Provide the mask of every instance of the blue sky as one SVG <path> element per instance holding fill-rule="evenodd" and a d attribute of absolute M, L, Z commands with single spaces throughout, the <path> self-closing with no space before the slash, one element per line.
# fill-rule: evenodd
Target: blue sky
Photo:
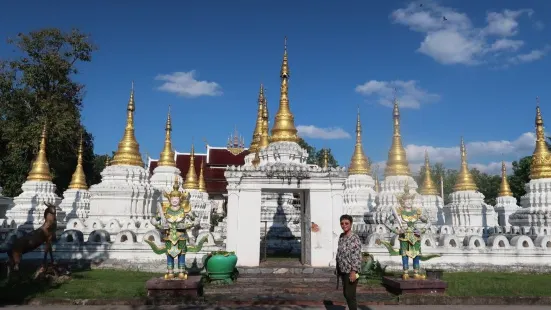
<path fill-rule="evenodd" d="M 551 120 L 550 58 L 546 57 L 551 48 L 549 37 L 551 14 L 551 2 L 543 1 L 381 1 L 181 1 L 149 2 L 95 1 L 96 5 L 64 0 L 54 2 L 36 1 L 11 2 L 9 9 L 0 12 L 2 38 L 44 27 L 78 28 L 89 33 L 100 49 L 94 56 L 92 63 L 81 66 L 78 80 L 86 85 L 83 114 L 85 126 L 94 134 L 96 153 L 109 153 L 114 150 L 123 133 L 126 106 L 132 79 L 136 90 L 136 133 L 143 154 L 147 151 L 154 159 L 162 149 L 167 108 L 171 104 L 173 117 L 173 142 L 177 151 L 187 152 L 194 138 L 200 152 L 203 137 L 213 146 L 223 146 L 236 125 L 248 145 L 255 124 L 257 92 L 261 81 L 266 86 L 271 118 L 276 114 L 279 94 L 279 72 L 283 49 L 283 37 L 287 36 L 291 72 L 290 89 L 290 105 L 303 137 L 316 147 L 331 147 L 340 164 L 348 164 L 353 149 L 356 106 L 361 108 L 366 154 L 381 166 L 390 146 L 392 130 L 391 109 L 386 105 L 396 87 L 402 107 L 402 134 L 413 168 L 417 169 L 426 148 L 433 159 L 454 168 L 458 166 L 460 135 L 465 137 L 471 165 L 490 172 L 496 171 L 502 158 L 509 162 L 532 152 L 534 135 L 535 97 L 540 95 L 544 119 Z M 1 57 L 11 55 L 5 44 L 0 46 Z"/>

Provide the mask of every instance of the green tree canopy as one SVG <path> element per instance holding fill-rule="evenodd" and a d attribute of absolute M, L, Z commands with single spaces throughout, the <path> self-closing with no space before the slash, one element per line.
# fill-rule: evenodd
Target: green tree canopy
<path fill-rule="evenodd" d="M 25 34 L 21 33 L 7 42 L 16 49 L 16 58 L 0 60 L 0 177 L 6 195 L 13 196 L 18 195 L 29 171 L 31 163 L 38 150 L 40 132 L 43 124 L 48 123 L 47 154 L 54 182 L 60 195 L 67 187 L 76 166 L 76 159 L 79 140 L 82 134 L 84 141 L 84 168 L 90 182 L 94 177 L 93 137 L 81 124 L 82 101 L 84 86 L 73 79 L 78 73 L 77 66 L 81 63 L 90 62 L 96 48 L 89 40 L 89 36 L 76 30 L 65 32 L 55 28 L 47 28 Z"/>
<path fill-rule="evenodd" d="M 307 159 L 308 164 L 313 164 L 321 166 L 323 165 L 324 149 L 317 150 L 315 147 L 309 144 L 303 139 L 299 137 L 298 144 L 308 152 L 309 156 L 308 161 Z M 337 167 L 338 163 L 331 152 L 331 149 L 327 149 L 328 153 L 328 165 L 331 167 Z"/>

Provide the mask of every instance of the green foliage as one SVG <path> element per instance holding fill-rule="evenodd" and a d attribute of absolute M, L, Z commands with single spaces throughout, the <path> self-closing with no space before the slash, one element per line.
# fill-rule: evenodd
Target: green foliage
<path fill-rule="evenodd" d="M 373 255 L 372 255 L 367 252 L 362 252 L 362 261 L 359 280 L 359 283 L 363 284 L 367 284 L 370 279 L 382 279 L 386 272 L 386 266 L 383 267 L 378 260 L 375 260 Z"/>
<path fill-rule="evenodd" d="M 498 195 L 499 189 L 501 182 L 501 175 L 490 175 L 486 173 L 481 172 L 476 169 L 471 169 L 471 173 L 473 176 L 473 178 L 478 187 L 478 190 L 484 195 L 484 199 L 485 203 L 492 205 L 496 205 L 496 199 Z"/>
<path fill-rule="evenodd" d="M 520 203 L 520 198 L 526 193 L 525 188 L 525 184 L 529 182 L 530 169 L 532 158 L 531 156 L 527 156 L 517 161 L 512 162 L 513 173 L 507 177 L 514 197 L 516 198 L 518 203 Z"/>
<path fill-rule="evenodd" d="M 317 149 L 309 144 L 303 139 L 299 138 L 298 144 L 303 148 L 307 150 L 309 157 L 307 163 L 316 165 L 323 166 L 324 149 L 317 150 Z M 328 163 L 329 167 L 337 167 L 338 163 L 331 152 L 331 149 L 327 149 L 328 153 Z"/>
<path fill-rule="evenodd" d="M 441 180 L 443 181 L 444 193 L 444 200 L 445 204 L 449 203 L 449 194 L 453 192 L 453 187 L 457 178 L 458 171 L 453 169 L 446 169 L 442 163 L 437 163 L 431 166 L 431 176 L 436 185 L 438 189 L 439 195 L 441 188 Z M 425 171 L 425 167 L 421 166 L 419 174 L 414 177 L 417 183 L 421 186 L 423 182 L 423 179 Z"/>
<path fill-rule="evenodd" d="M 40 132 L 44 123 L 48 123 L 47 154 L 52 174 L 59 194 L 67 188 L 76 165 L 76 152 L 82 131 L 84 142 L 84 169 L 89 181 L 96 177 L 94 171 L 93 136 L 83 128 L 81 121 L 82 98 L 84 86 L 72 79 L 78 73 L 77 64 L 85 62 L 91 62 L 92 53 L 96 48 L 89 40 L 88 36 L 76 30 L 66 33 L 54 28 L 48 28 L 24 34 L 20 33 L 17 37 L 7 41 L 17 50 L 17 57 L 9 60 L 5 59 L 0 61 L 0 178 L 7 196 L 19 195 L 21 185 L 25 180 L 31 164 L 38 150 Z"/>
<path fill-rule="evenodd" d="M 501 177 L 497 175 L 489 175 L 476 169 L 470 169 L 475 182 L 479 188 L 479 190 L 485 197 L 485 202 L 492 205 L 495 205 L 498 192 L 501 180 Z M 444 200 L 445 204 L 449 203 L 449 194 L 453 192 L 453 188 L 456 182 L 458 171 L 454 169 L 446 169 L 441 163 L 437 163 L 431 166 L 431 175 L 433 180 L 438 188 L 440 194 L 440 187 L 441 175 L 444 186 Z M 415 176 L 416 181 L 421 187 L 423 180 L 425 169 L 423 165 L 420 170 L 419 175 Z"/>

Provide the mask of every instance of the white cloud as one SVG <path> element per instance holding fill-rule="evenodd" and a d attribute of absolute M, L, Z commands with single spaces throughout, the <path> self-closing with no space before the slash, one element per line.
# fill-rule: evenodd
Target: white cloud
<path fill-rule="evenodd" d="M 306 138 L 323 139 L 327 140 L 340 139 L 346 139 L 351 137 L 351 135 L 341 128 L 337 127 L 325 128 L 319 128 L 313 125 L 298 125 L 297 129 L 300 136 Z"/>
<path fill-rule="evenodd" d="M 520 54 L 510 58 L 509 60 L 510 62 L 515 64 L 522 63 L 527 63 L 532 62 L 538 60 L 542 58 L 551 50 L 551 46 L 547 44 L 544 48 L 540 49 L 535 49 L 525 54 Z"/>
<path fill-rule="evenodd" d="M 165 81 L 162 85 L 158 87 L 159 90 L 177 94 L 177 95 L 191 98 L 203 96 L 218 96 L 222 95 L 222 90 L 219 84 L 215 82 L 201 81 L 196 79 L 196 71 L 194 70 L 187 72 L 174 72 L 170 74 L 161 74 L 156 76 L 154 80 Z"/>
<path fill-rule="evenodd" d="M 519 19 L 525 15 L 531 18 L 534 13 L 532 9 L 510 10 L 504 10 L 500 12 L 488 12 L 486 18 L 486 25 L 482 27 L 476 27 L 467 15 L 449 7 L 443 7 L 432 1 L 426 0 L 422 3 L 412 2 L 407 7 L 398 9 L 392 12 L 390 17 L 394 23 L 404 25 L 417 32 L 423 33 L 424 37 L 417 51 L 430 57 L 440 63 L 448 65 L 456 64 L 475 65 L 487 62 L 498 62 L 507 52 L 507 60 L 524 45 L 524 41 L 508 39 L 519 34 Z"/>
<path fill-rule="evenodd" d="M 529 154 L 533 151 L 535 143 L 535 134 L 531 132 L 527 132 L 518 137 L 516 140 L 510 141 L 505 140 L 497 141 L 484 141 L 466 142 L 467 158 L 470 168 L 476 168 L 483 172 L 491 174 L 499 174 L 501 170 L 501 162 L 492 162 L 484 164 L 476 161 L 482 156 L 493 156 L 498 157 L 502 155 L 511 155 L 519 157 Z M 418 173 L 420 168 L 424 162 L 425 150 L 428 152 L 431 163 L 443 163 L 445 167 L 458 169 L 460 162 L 460 151 L 459 146 L 453 147 L 440 147 L 410 144 L 405 146 L 407 157 L 410 164 L 410 168 L 413 174 Z M 376 163 L 379 167 L 379 173 L 384 173 L 385 161 Z M 505 162 L 509 173 L 511 173 L 511 162 Z"/>
<path fill-rule="evenodd" d="M 394 89 L 396 89 L 400 107 L 409 108 L 419 108 L 422 103 L 429 103 L 437 101 L 441 98 L 439 95 L 431 93 L 417 86 L 417 81 L 412 80 L 406 81 L 397 80 L 395 81 L 383 81 L 371 80 L 363 84 L 356 86 L 355 90 L 356 92 L 366 96 L 375 96 L 380 104 L 387 106 L 392 106 L 392 102 L 394 95 Z"/>

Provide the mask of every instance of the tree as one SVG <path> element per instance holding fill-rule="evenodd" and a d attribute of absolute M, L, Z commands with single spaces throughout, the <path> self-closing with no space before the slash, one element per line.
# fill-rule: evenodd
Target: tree
<path fill-rule="evenodd" d="M 453 192 L 453 187 L 455 183 L 457 177 L 458 171 L 453 169 L 446 169 L 442 163 L 437 163 L 431 166 L 431 176 L 435 184 L 438 188 L 439 195 L 441 191 L 441 181 L 443 181 L 444 201 L 445 204 L 449 203 L 449 194 Z M 421 166 L 419 173 L 420 174 L 414 177 L 414 178 L 419 186 L 422 186 L 425 172 L 425 167 Z"/>
<path fill-rule="evenodd" d="M 309 164 L 313 164 L 321 166 L 323 165 L 324 149 L 316 150 L 316 148 L 307 143 L 305 140 L 299 137 L 298 143 L 304 150 L 305 148 L 309 155 L 307 162 Z M 328 165 L 331 167 L 337 167 L 338 163 L 332 154 L 331 149 L 327 149 L 328 153 Z"/>
<path fill-rule="evenodd" d="M 0 177 L 6 195 L 14 196 L 22 192 L 20 188 L 30 170 L 30 166 L 38 150 L 40 132 L 44 123 L 48 125 L 47 154 L 58 195 L 67 188 L 76 165 L 76 152 L 81 135 L 84 141 L 84 170 L 88 177 L 88 182 L 95 178 L 94 171 L 93 137 L 81 124 L 82 101 L 84 86 L 72 79 L 78 72 L 76 65 L 91 61 L 93 52 L 97 49 L 89 40 L 89 36 L 76 30 L 65 32 L 55 28 L 48 28 L 24 34 L 20 33 L 16 38 L 7 41 L 17 49 L 17 58 L 0 60 Z"/>
<path fill-rule="evenodd" d="M 525 188 L 525 184 L 529 182 L 530 168 L 532 160 L 532 156 L 527 156 L 517 161 L 513 161 L 512 164 L 513 174 L 508 176 L 508 179 L 513 196 L 516 198 L 518 203 L 520 203 L 520 198 L 526 193 Z"/>
<path fill-rule="evenodd" d="M 491 205 L 496 205 L 496 199 L 498 195 L 501 182 L 501 176 L 497 175 L 489 175 L 486 173 L 480 172 L 477 168 L 471 169 L 471 173 L 475 182 L 478 187 L 479 192 L 481 192 L 485 197 L 484 202 Z"/>

